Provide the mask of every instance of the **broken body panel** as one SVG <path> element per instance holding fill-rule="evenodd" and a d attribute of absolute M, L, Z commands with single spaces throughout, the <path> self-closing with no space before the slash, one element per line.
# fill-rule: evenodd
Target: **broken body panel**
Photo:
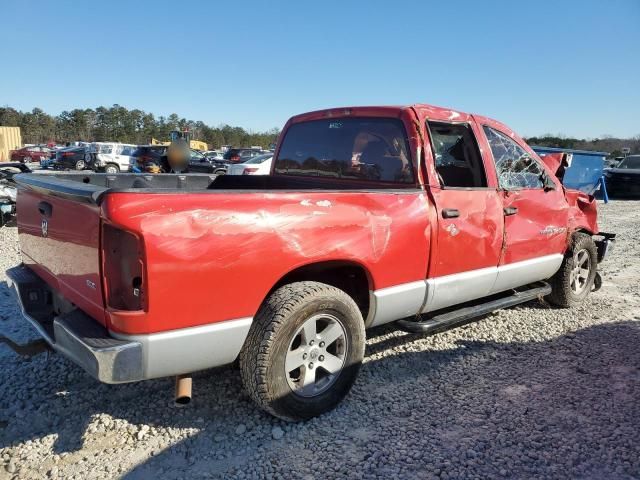
<path fill-rule="evenodd" d="M 500 123 L 485 117 L 424 105 L 406 107 L 360 107 L 324 110 L 296 116 L 287 122 L 275 153 L 271 176 L 281 178 L 275 171 L 283 142 L 291 125 L 318 120 L 356 118 L 392 118 L 400 121 L 406 130 L 413 184 L 361 183 L 356 189 L 346 177 L 320 181 L 316 188 L 269 188 L 267 178 L 266 188 L 217 188 L 217 179 L 200 191 L 186 191 L 151 188 L 102 189 L 99 193 L 92 184 L 96 174 L 84 175 L 88 196 L 61 192 L 69 180 L 60 181 L 54 194 L 41 178 L 39 184 L 23 179 L 18 198 L 19 230 L 24 262 L 54 290 L 104 326 L 111 335 L 144 343 L 148 336 L 165 335 L 218 324 L 238 324 L 238 335 L 246 335 L 250 321 L 274 287 L 291 273 L 312 265 L 348 266 L 364 273 L 370 302 L 361 306 L 368 327 L 489 295 L 552 276 L 559 267 L 573 232 L 598 233 L 595 199 L 582 193 L 566 190 L 552 172 L 518 135 Z M 436 168 L 440 147 L 433 142 L 428 123 L 464 125 L 477 143 L 485 179 L 480 187 L 447 186 Z M 548 182 L 544 188 L 502 189 L 491 146 L 483 130 L 486 126 L 509 138 L 541 167 Z M 121 286 L 109 284 L 110 262 L 123 256 L 127 258 L 119 269 L 130 275 Z M 105 240 L 105 227 L 124 232 L 122 238 Z M 174 365 L 167 374 L 188 373 Z M 225 351 L 224 362 L 234 358 L 234 352 Z M 214 360 L 197 368 L 216 365 Z M 233 348 L 239 352 L 243 338 Z M 154 336 L 148 345 L 159 345 Z"/>

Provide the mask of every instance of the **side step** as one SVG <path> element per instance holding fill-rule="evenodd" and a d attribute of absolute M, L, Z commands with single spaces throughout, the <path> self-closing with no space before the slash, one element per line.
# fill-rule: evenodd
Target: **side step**
<path fill-rule="evenodd" d="M 412 333 L 425 333 L 432 334 L 470 323 L 478 317 L 485 315 L 496 310 L 506 308 L 533 300 L 551 294 L 551 286 L 545 282 L 538 282 L 533 284 L 488 297 L 440 311 L 430 315 L 419 315 L 416 320 L 408 319 L 398 320 L 396 323 L 400 329 Z"/>

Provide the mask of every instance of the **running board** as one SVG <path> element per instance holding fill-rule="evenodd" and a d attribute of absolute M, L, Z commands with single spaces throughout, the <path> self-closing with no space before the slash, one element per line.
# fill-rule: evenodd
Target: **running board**
<path fill-rule="evenodd" d="M 424 314 L 412 319 L 403 319 L 396 322 L 400 329 L 412 333 L 436 333 L 467 324 L 482 316 L 497 310 L 510 307 L 546 296 L 551 293 L 551 286 L 545 282 L 536 283 L 471 302 L 428 315 Z"/>

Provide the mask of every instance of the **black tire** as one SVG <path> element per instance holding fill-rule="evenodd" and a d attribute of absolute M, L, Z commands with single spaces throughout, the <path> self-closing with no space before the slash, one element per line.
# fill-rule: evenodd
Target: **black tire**
<path fill-rule="evenodd" d="M 116 174 L 120 172 L 120 169 L 118 165 L 114 164 L 107 164 L 104 169 L 105 173 L 110 174 Z"/>
<path fill-rule="evenodd" d="M 593 240 L 590 235 L 583 233 L 575 233 L 572 238 L 570 246 L 566 253 L 559 271 L 551 278 L 550 283 L 552 287 L 552 293 L 546 297 L 547 301 L 559 307 L 566 308 L 578 305 L 584 301 L 593 287 L 597 269 L 597 248 Z M 575 281 L 573 272 L 577 265 L 577 259 L 581 252 L 586 252 L 589 262 L 588 274 L 581 289 L 577 292 L 573 279 Z"/>
<path fill-rule="evenodd" d="M 298 421 L 312 418 L 331 410 L 338 405 L 347 394 L 355 381 L 364 356 L 365 336 L 364 323 L 360 312 L 354 300 L 341 290 L 326 284 L 308 281 L 289 284 L 279 288 L 265 301 L 255 318 L 240 356 L 241 375 L 245 388 L 256 404 L 273 415 L 288 421 Z M 293 389 L 291 373 L 286 371 L 285 360 L 297 338 L 296 333 L 312 319 L 325 315 L 338 321 L 344 334 L 342 355 L 344 363 L 334 378 L 330 373 L 320 380 L 330 379 L 328 387 L 316 395 L 302 396 Z M 310 364 L 318 372 L 324 372 L 322 364 L 317 362 L 315 366 Z M 298 347 L 319 349 L 323 342 L 311 347 L 305 344 Z M 311 352 L 308 357 L 321 361 L 317 353 Z M 325 330 L 320 330 L 317 335 L 322 335 Z M 330 346 L 326 345 L 327 353 Z"/>

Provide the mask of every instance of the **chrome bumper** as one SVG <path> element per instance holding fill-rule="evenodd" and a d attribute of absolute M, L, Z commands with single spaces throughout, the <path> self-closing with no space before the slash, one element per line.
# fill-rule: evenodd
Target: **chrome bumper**
<path fill-rule="evenodd" d="M 104 327 L 80 310 L 76 309 L 61 315 L 54 315 L 52 300 L 52 292 L 46 283 L 25 266 L 18 266 L 7 271 L 9 288 L 14 292 L 24 318 L 29 321 L 42 337 L 51 347 L 71 360 L 101 382 L 113 384 L 131 382 L 144 379 L 143 356 L 143 348 L 140 342 L 113 338 Z"/>

